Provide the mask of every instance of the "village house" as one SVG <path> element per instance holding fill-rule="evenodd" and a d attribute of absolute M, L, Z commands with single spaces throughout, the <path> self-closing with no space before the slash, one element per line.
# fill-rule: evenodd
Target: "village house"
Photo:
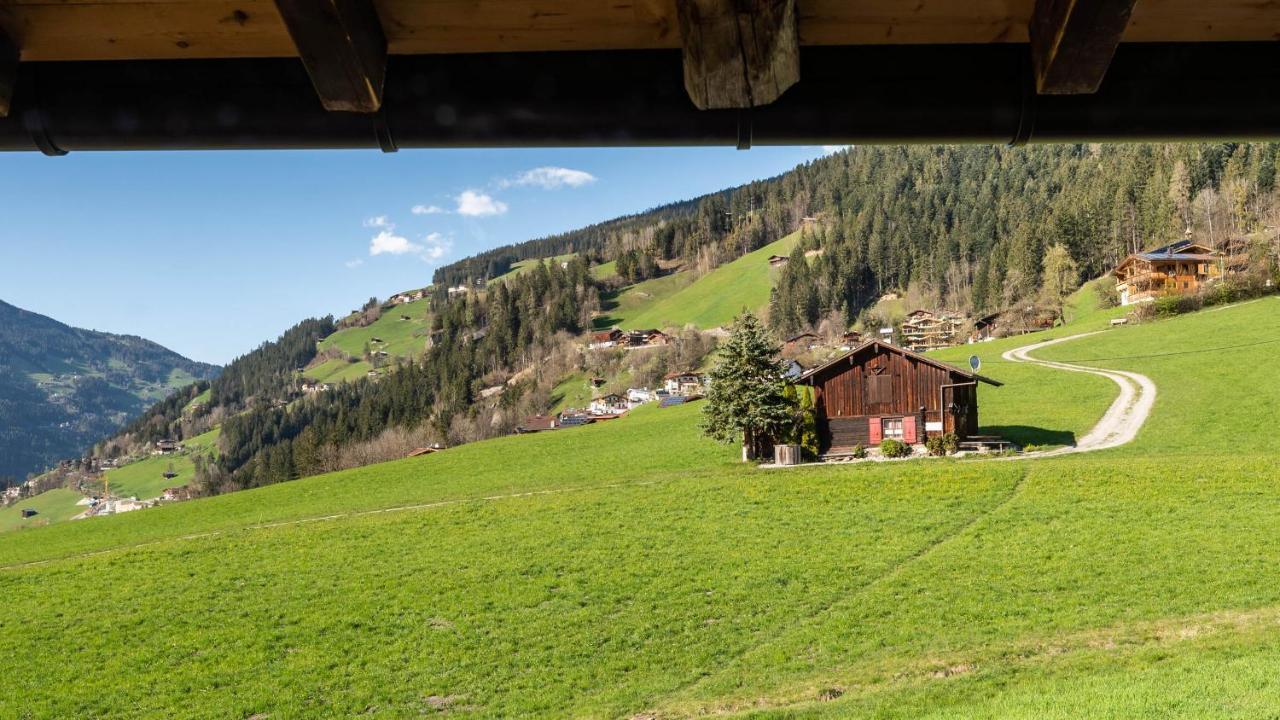
<path fill-rule="evenodd" d="M 170 454 L 175 452 L 181 447 L 177 441 L 170 439 L 162 439 L 156 441 L 154 447 L 154 454 Z"/>
<path fill-rule="evenodd" d="M 622 333 L 619 343 L 629 349 L 667 345 L 670 341 L 669 336 L 656 329 L 629 330 Z"/>
<path fill-rule="evenodd" d="M 789 259 L 787 256 L 777 255 L 772 255 L 768 258 L 768 262 L 771 267 L 780 267 L 788 263 Z"/>
<path fill-rule="evenodd" d="M 302 392 L 309 394 L 313 394 L 330 390 L 331 386 L 326 383 L 319 383 L 312 381 L 304 381 L 301 387 Z"/>
<path fill-rule="evenodd" d="M 1222 272 L 1219 252 L 1187 239 L 1148 251 L 1129 255 L 1113 271 L 1121 305 L 1125 306 L 1154 299 L 1159 296 L 1169 294 L 1188 294 L 1196 292 L 1203 286 L 1221 276 Z"/>
<path fill-rule="evenodd" d="M 552 430 L 558 428 L 558 418 L 554 415 L 546 415 L 540 414 L 526 417 L 516 429 L 516 433 L 531 433 Z"/>
<path fill-rule="evenodd" d="M 391 299 L 390 302 L 395 305 L 405 304 L 411 302 L 423 299 L 425 295 L 421 289 L 416 291 L 405 292 L 394 295 Z"/>
<path fill-rule="evenodd" d="M 627 398 L 621 395 L 614 393 L 610 393 L 593 399 L 590 404 L 589 410 L 592 415 L 616 415 L 624 413 L 631 408 Z"/>
<path fill-rule="evenodd" d="M 872 340 L 837 358 L 804 374 L 799 383 L 814 387 L 822 454 L 828 455 L 849 454 L 855 446 L 873 447 L 885 439 L 896 439 L 909 444 L 921 443 L 930 436 L 954 432 L 961 440 L 976 435 L 978 428 L 978 382 L 999 386 L 999 382 L 940 362 L 903 348 Z"/>
<path fill-rule="evenodd" d="M 900 327 L 903 347 L 914 352 L 923 352 L 952 346 L 960 343 L 959 339 L 965 323 L 963 316 L 953 313 L 932 311 L 920 309 L 913 311 L 906 316 Z"/>
<path fill-rule="evenodd" d="M 841 338 L 841 344 L 843 349 L 850 349 L 861 343 L 862 339 L 861 333 L 851 330 L 844 333 Z"/>
<path fill-rule="evenodd" d="M 674 396 L 688 397 L 702 394 L 704 390 L 704 377 L 696 372 L 673 372 L 664 376 L 664 388 L 669 395 Z"/>
<path fill-rule="evenodd" d="M 646 388 L 629 388 L 626 393 L 627 401 L 632 407 L 655 400 L 654 392 Z"/>
<path fill-rule="evenodd" d="M 563 428 L 576 427 L 592 423 L 594 419 L 590 414 L 572 409 L 561 412 L 558 419 L 559 427 Z"/>
<path fill-rule="evenodd" d="M 622 341 L 623 337 L 623 333 L 617 328 L 612 328 L 608 330 L 595 332 L 591 334 L 588 347 L 591 349 L 602 349 L 614 347 Z"/>
<path fill-rule="evenodd" d="M 823 338 L 814 333 L 808 332 L 803 332 L 786 339 L 783 343 L 782 351 L 787 354 L 797 354 L 809 351 L 823 344 Z"/>
<path fill-rule="evenodd" d="M 177 501 L 190 499 L 191 495 L 191 489 L 185 486 L 175 487 L 167 488 L 162 491 L 161 498 L 164 501 Z"/>

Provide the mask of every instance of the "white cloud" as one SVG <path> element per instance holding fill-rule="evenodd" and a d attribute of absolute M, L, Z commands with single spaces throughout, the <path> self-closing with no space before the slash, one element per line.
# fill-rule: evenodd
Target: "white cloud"
<path fill-rule="evenodd" d="M 372 227 L 393 229 L 394 225 L 391 223 L 386 215 L 378 215 L 366 219 L 363 224 L 366 227 Z"/>
<path fill-rule="evenodd" d="M 416 215 L 447 214 L 449 211 L 441 207 L 434 205 L 425 205 L 419 204 L 412 207 L 411 213 Z"/>
<path fill-rule="evenodd" d="M 452 248 L 452 242 L 437 232 L 432 232 L 423 238 L 422 251 L 419 253 L 423 260 L 429 262 L 439 260 L 446 256 Z"/>
<path fill-rule="evenodd" d="M 400 235 L 396 235 L 392 229 L 384 229 L 370 240 L 369 255 L 374 256 L 385 254 L 395 255 L 414 254 L 421 252 L 423 248 Z"/>
<path fill-rule="evenodd" d="M 364 264 L 364 260 L 360 258 L 355 258 L 344 263 L 345 267 L 353 269 L 359 267 Z"/>
<path fill-rule="evenodd" d="M 589 172 L 562 167 L 546 166 L 522 172 L 512 179 L 503 180 L 499 183 L 502 187 L 517 186 L 534 186 L 546 189 L 556 189 L 562 187 L 581 187 L 596 182 L 597 178 Z"/>
<path fill-rule="evenodd" d="M 849 145 L 825 145 L 821 146 L 822 154 L 825 155 L 830 155 L 855 147 L 855 146 L 851 144 Z"/>
<path fill-rule="evenodd" d="M 475 190 L 465 190 L 456 198 L 457 204 L 457 213 L 465 216 L 476 217 L 499 215 L 506 213 L 508 209 L 507 204 L 494 198 L 488 194 Z"/>

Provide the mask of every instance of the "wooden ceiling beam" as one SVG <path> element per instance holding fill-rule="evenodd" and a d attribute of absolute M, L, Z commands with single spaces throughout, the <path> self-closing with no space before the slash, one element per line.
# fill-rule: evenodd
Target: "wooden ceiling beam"
<path fill-rule="evenodd" d="M 742 109 L 770 104 L 799 80 L 799 39 L 797 27 L 796 0 L 676 0 L 677 17 L 682 41 L 684 84 L 690 97 L 699 109 Z"/>
<path fill-rule="evenodd" d="M 1125 31 L 1136 0 L 1036 0 L 1029 26 L 1029 33 L 1037 93 L 1049 95 L 1091 94 L 1097 91 Z"/>
<path fill-rule="evenodd" d="M 11 108 L 14 89 L 16 82 L 19 53 L 16 45 L 3 30 L 0 30 L 0 118 L 8 117 Z"/>
<path fill-rule="evenodd" d="M 381 106 L 387 54 L 387 41 L 372 0 L 274 0 L 279 12 L 325 109 L 332 111 L 371 113 L 378 111 Z"/>

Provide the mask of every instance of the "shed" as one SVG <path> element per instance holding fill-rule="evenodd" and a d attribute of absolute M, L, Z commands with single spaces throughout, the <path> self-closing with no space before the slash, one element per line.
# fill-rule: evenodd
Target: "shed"
<path fill-rule="evenodd" d="M 889 437 L 911 443 L 923 442 L 929 436 L 952 432 L 962 438 L 976 434 L 978 427 L 977 383 L 1001 386 L 998 381 L 954 367 L 903 348 L 872 339 L 832 361 L 806 372 L 798 382 L 814 387 L 822 453 L 838 453 L 850 450 L 857 445 L 872 446 Z"/>

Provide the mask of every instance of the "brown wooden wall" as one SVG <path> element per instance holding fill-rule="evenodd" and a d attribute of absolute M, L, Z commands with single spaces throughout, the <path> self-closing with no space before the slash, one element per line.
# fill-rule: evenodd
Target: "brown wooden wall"
<path fill-rule="evenodd" d="M 820 414 L 827 418 L 846 418 L 876 415 L 905 415 L 917 413 L 923 406 L 930 421 L 937 421 L 942 410 L 940 392 L 943 385 L 966 381 L 965 377 L 945 369 L 932 366 L 905 355 L 880 349 L 870 349 L 852 356 L 853 363 L 843 360 L 814 378 L 815 398 Z M 869 376 L 888 377 L 889 394 L 887 398 L 868 397 L 868 380 Z"/>

